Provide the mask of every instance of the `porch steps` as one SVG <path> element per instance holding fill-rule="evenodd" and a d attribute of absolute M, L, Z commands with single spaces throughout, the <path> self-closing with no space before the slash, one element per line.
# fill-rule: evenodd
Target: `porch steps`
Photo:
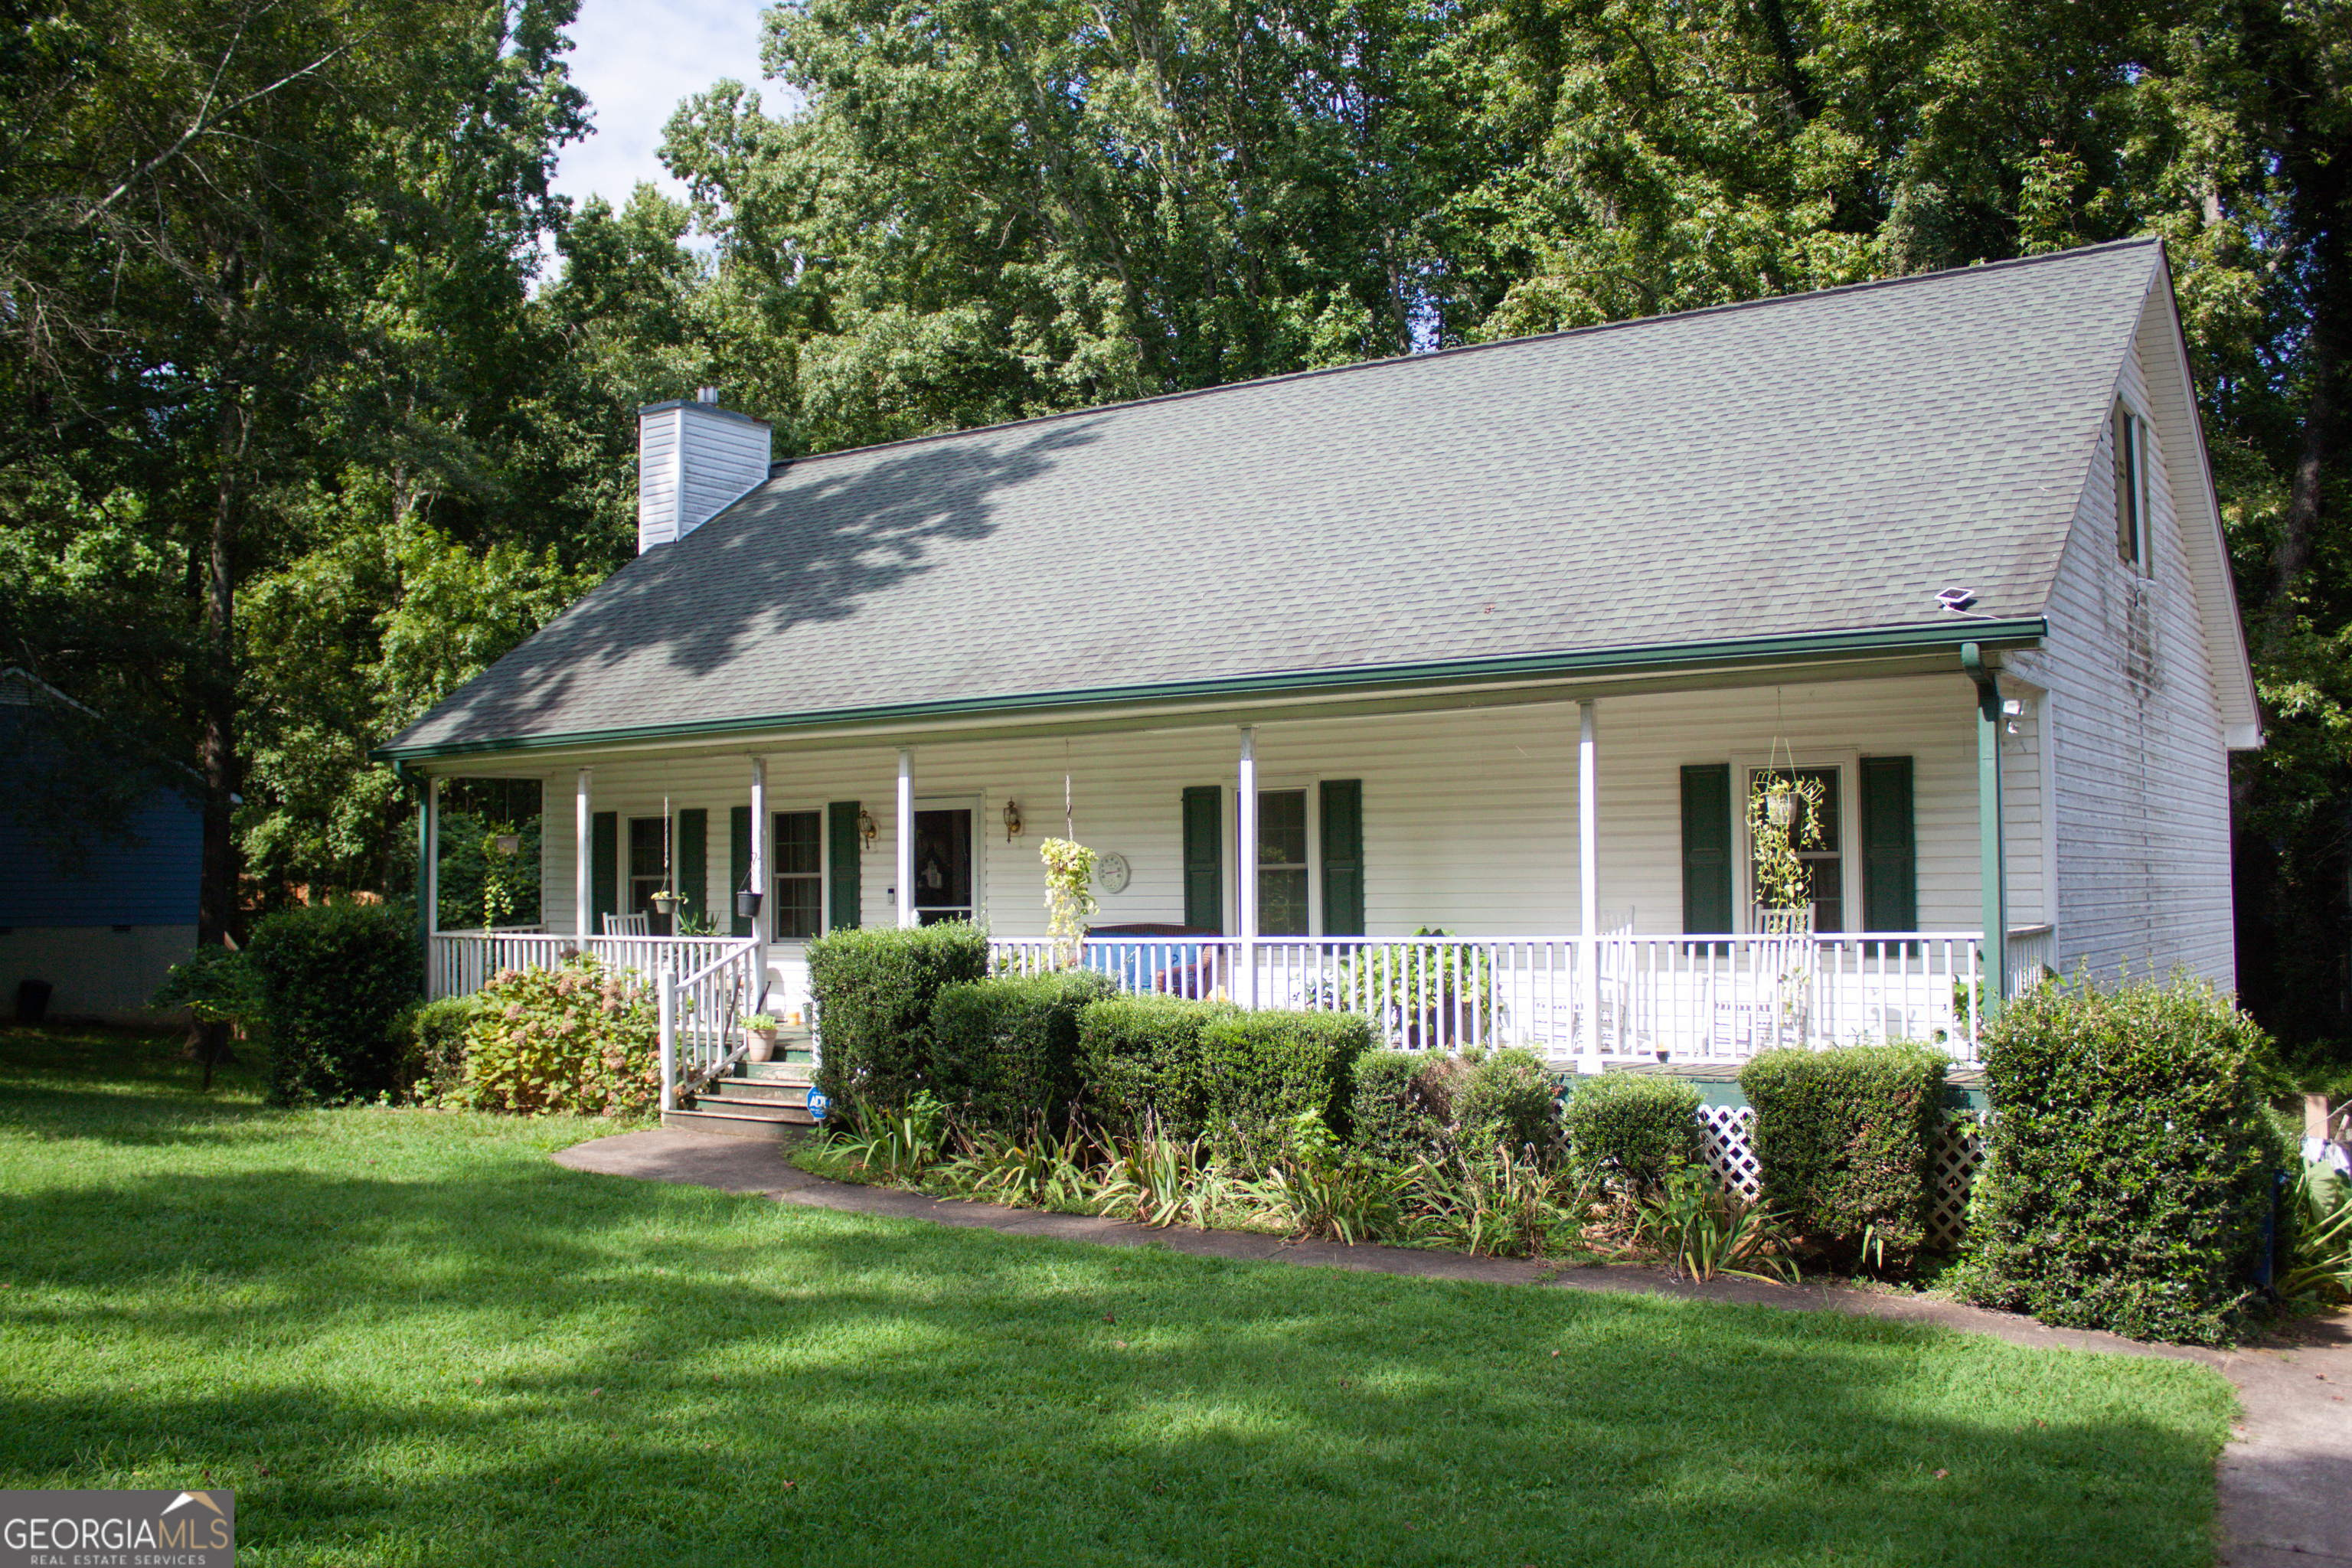
<path fill-rule="evenodd" d="M 788 1058 L 766 1063 L 738 1062 L 729 1075 L 714 1080 L 693 1097 L 690 1107 L 664 1112 L 663 1124 L 667 1127 L 758 1141 L 782 1142 L 816 1124 L 806 1105 L 811 1088 L 809 1058 L 803 1037 L 799 1058 Z"/>

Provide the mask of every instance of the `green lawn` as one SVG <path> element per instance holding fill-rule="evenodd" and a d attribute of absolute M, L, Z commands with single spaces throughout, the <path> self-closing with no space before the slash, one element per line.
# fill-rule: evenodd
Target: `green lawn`
<path fill-rule="evenodd" d="M 245 1563 L 2208 1563 L 2213 1460 L 2235 1406 L 2218 1375 L 2168 1361 L 2059 1353 L 1835 1316 L 1343 1274 L 953 1231 L 566 1172 L 542 1157 L 594 1128 L 373 1110 L 275 1112 L 236 1074 L 207 1101 L 158 1045 L 0 1030 L 0 1487 L 235 1486 Z"/>

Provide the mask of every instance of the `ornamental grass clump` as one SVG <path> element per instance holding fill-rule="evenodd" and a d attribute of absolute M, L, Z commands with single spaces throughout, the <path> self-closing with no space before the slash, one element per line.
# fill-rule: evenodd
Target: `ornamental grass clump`
<path fill-rule="evenodd" d="M 1964 1300 L 2030 1312 L 2053 1326 L 2107 1330 L 2139 1338 L 2212 1344 L 2233 1340 L 2254 1316 L 2276 1175 L 2289 1165 L 2288 1153 L 2264 1107 L 2272 1058 L 2262 1029 L 2205 983 L 2179 979 L 2166 987 L 2142 983 L 2104 994 L 2085 984 L 2045 986 L 2010 1003 L 1982 1035 L 1993 1112 L 1973 1209 L 1970 1253 L 1958 1285 Z"/>
<path fill-rule="evenodd" d="M 660 1085 L 657 1007 L 651 988 L 584 955 L 573 955 L 558 969 L 501 970 L 476 997 L 477 1016 L 465 1036 L 464 1101 L 477 1110 L 538 1115 L 572 1114 L 615 1117 L 647 1114 L 659 1105 Z"/>

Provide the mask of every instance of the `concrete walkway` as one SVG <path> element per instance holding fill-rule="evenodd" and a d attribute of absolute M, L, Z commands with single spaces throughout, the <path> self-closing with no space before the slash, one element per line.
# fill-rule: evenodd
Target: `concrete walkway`
<path fill-rule="evenodd" d="M 1246 1233 L 1149 1227 L 1110 1219 L 1055 1215 L 826 1181 L 787 1164 L 776 1144 L 658 1129 L 593 1141 L 554 1153 L 557 1163 L 585 1172 L 695 1185 L 828 1209 L 1115 1246 L 1158 1245 L 1181 1253 L 1428 1278 L 1643 1293 L 1850 1313 L 1983 1333 L 2027 1347 L 2162 1356 L 2213 1366 L 2237 1388 L 2245 1417 L 2219 1459 L 2220 1563 L 2229 1568 L 2352 1568 L 2352 1316 L 2289 1324 L 2285 1336 L 2230 1352 L 2146 1343 L 2105 1333 L 2050 1329 L 2030 1319 L 1927 1299 L 1821 1286 L 1790 1289 L 1741 1281 L 1690 1283 L 1649 1268 L 1617 1266 L 1563 1269 L 1527 1261 L 1381 1247 L 1289 1242 Z"/>

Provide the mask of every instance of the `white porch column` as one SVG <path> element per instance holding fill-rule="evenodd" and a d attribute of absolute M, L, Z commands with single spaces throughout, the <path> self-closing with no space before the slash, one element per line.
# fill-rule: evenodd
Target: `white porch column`
<path fill-rule="evenodd" d="M 438 932 L 438 870 L 443 779 L 435 775 L 428 780 L 425 801 L 426 828 L 425 846 L 425 871 L 424 881 L 425 906 L 424 917 L 427 938 Z"/>
<path fill-rule="evenodd" d="M 1237 798 L 1239 828 L 1237 847 L 1240 958 L 1244 979 L 1243 1005 L 1255 1009 L 1259 1002 L 1257 953 L 1258 924 L 1259 808 L 1254 725 L 1240 728 Z"/>
<path fill-rule="evenodd" d="M 910 929 L 918 924 L 914 903 L 914 798 L 910 748 L 903 747 L 898 749 L 897 837 L 896 843 L 898 923 L 901 929 Z"/>
<path fill-rule="evenodd" d="M 1600 1019 L 1597 742 L 1596 703 L 1589 699 L 1580 701 L 1579 790 L 1580 897 L 1581 942 L 1579 969 L 1579 984 L 1583 1022 L 1579 1072 L 1591 1075 L 1601 1070 L 1601 1038 Z"/>
<path fill-rule="evenodd" d="M 592 936 L 592 768 L 583 767 L 577 770 L 575 787 L 575 874 L 574 879 L 575 935 L 583 941 Z"/>
<path fill-rule="evenodd" d="M 747 879 L 750 890 L 764 894 L 767 889 L 765 868 L 765 850 L 768 827 L 766 803 L 764 757 L 751 756 L 749 800 L 750 824 Z M 759 911 L 752 918 L 752 939 L 763 941 L 772 915 L 762 897 Z M 759 984 L 764 984 L 764 960 L 760 964 Z"/>

